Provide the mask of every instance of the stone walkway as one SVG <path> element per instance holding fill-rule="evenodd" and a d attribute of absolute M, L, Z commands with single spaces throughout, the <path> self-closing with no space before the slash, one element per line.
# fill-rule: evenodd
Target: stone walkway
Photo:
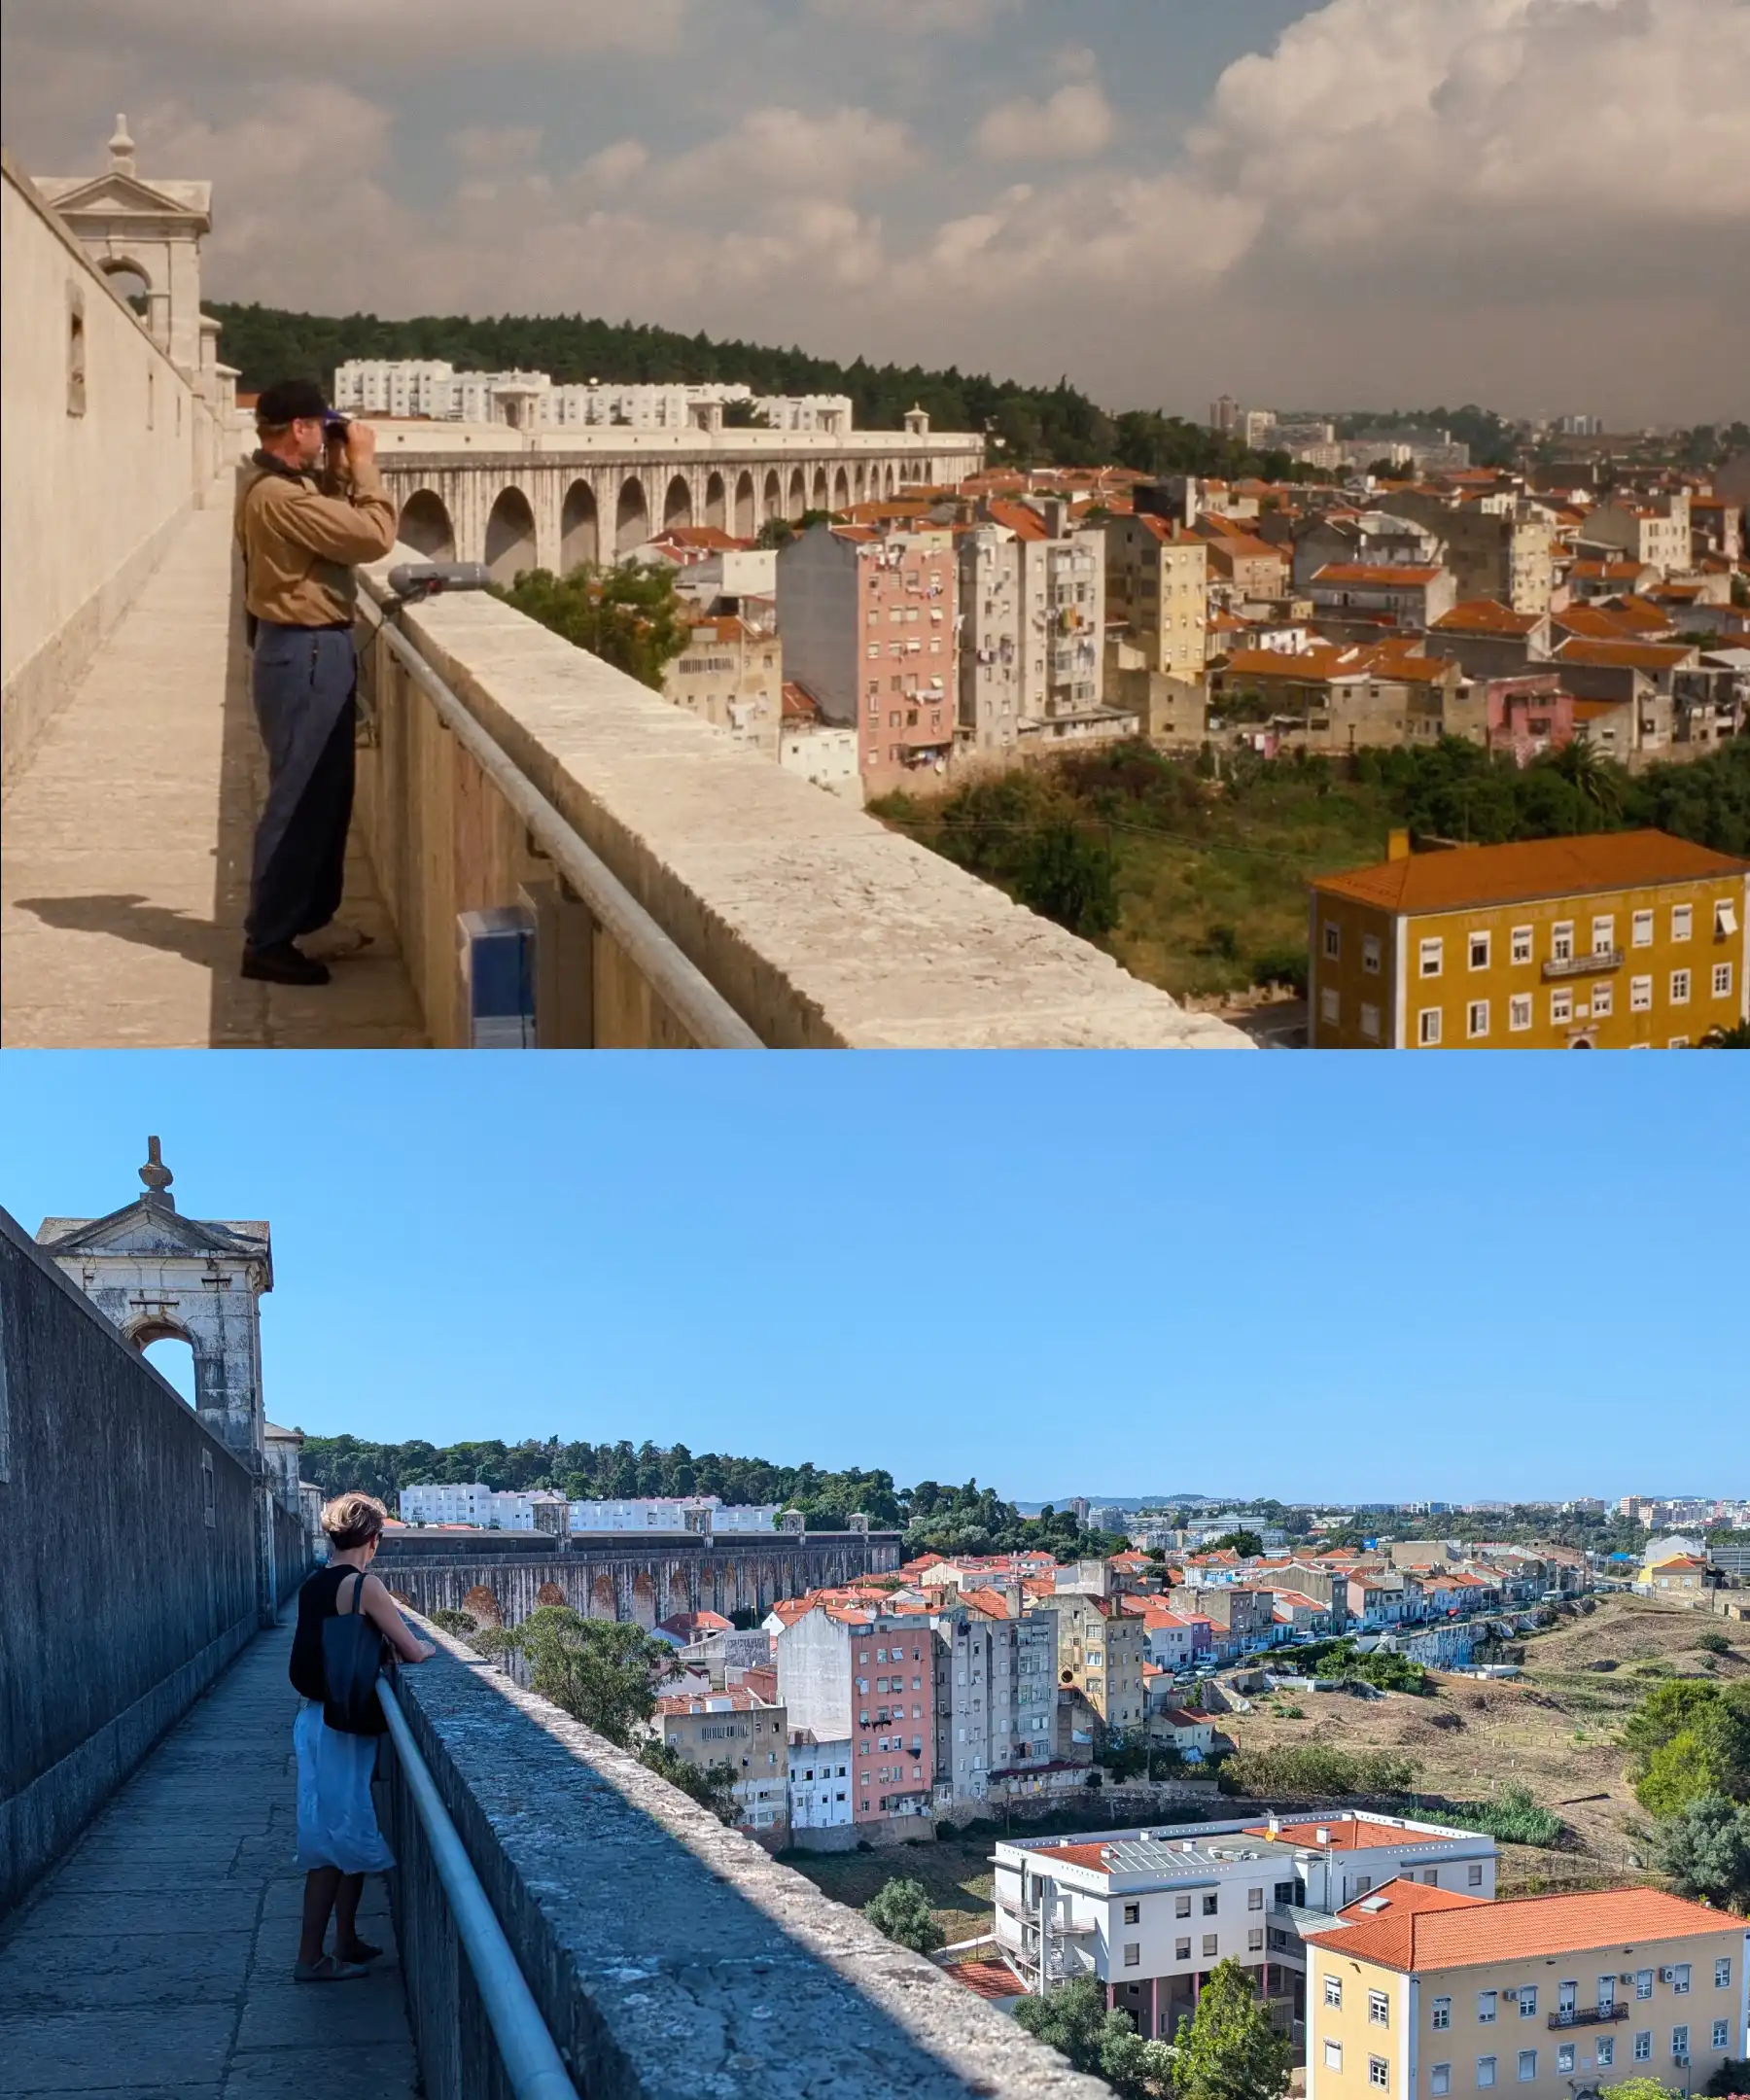
<path fill-rule="evenodd" d="M 387 1949 L 367 1980 L 317 1986 L 292 1983 L 303 1876 L 295 1869 L 295 1770 L 289 1736 L 297 1699 L 286 1679 L 291 1629 L 258 1635 L 216 1686 L 161 1742 L 0 1939 L 0 2091 L 12 2100 L 78 2093 L 117 2100 L 393 2100 L 419 2087 L 382 1881 L 368 1879 L 360 1914 L 362 1935 Z"/>
<path fill-rule="evenodd" d="M 228 493 L 217 484 L 207 508 L 195 511 L 26 759 L 0 812 L 0 1041 L 8 1047 L 405 1047 L 423 1042 L 420 1019 L 364 854 L 351 854 L 343 917 L 375 935 L 368 956 L 337 965 L 330 987 L 306 991 L 246 983 L 237 974 L 255 813 L 264 787 L 264 766 L 248 696 Z"/>

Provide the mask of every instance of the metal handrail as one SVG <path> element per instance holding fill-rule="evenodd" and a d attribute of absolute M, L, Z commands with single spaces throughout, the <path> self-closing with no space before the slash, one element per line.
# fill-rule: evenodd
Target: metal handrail
<path fill-rule="evenodd" d="M 697 1043 L 708 1048 L 761 1049 L 766 1045 L 553 805 L 530 782 L 379 605 L 375 578 L 360 575 L 377 613 L 375 631 L 433 704 L 442 723 L 460 741 L 568 880 L 602 928 L 613 939 Z"/>
<path fill-rule="evenodd" d="M 379 1677 L 376 1689 L 408 1790 L 417 1809 L 461 1943 L 467 1955 L 515 2100 L 578 2100 L 578 2093 L 457 1833 L 387 1679 Z"/>

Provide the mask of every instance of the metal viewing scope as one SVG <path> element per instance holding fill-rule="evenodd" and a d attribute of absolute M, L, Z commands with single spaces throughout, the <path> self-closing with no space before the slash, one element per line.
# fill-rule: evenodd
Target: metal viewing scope
<path fill-rule="evenodd" d="M 396 609 L 448 591 L 485 589 L 493 582 L 490 572 L 485 564 L 467 562 L 435 562 L 399 565 L 388 573 L 387 581 Z"/>

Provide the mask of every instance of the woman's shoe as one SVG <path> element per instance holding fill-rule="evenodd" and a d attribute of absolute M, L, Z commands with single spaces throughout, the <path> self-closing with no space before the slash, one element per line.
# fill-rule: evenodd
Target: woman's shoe
<path fill-rule="evenodd" d="M 364 1978 L 369 1975 L 368 1969 L 363 1965 L 325 1954 L 316 1963 L 307 1965 L 300 1963 L 295 1964 L 294 1978 L 295 1982 L 324 1982 Z"/>

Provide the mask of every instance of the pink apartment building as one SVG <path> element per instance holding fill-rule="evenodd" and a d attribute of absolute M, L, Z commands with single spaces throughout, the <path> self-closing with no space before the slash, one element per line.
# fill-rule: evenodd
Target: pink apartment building
<path fill-rule="evenodd" d="M 895 1615 L 856 1603 L 816 1601 L 777 1634 L 779 1696 L 793 1729 L 809 1731 L 821 1741 L 850 1740 L 854 1827 L 867 1834 L 872 1827 L 930 1816 L 934 1782 L 933 1632 L 924 1614 Z"/>
<path fill-rule="evenodd" d="M 778 565 L 778 601 L 787 677 L 805 687 L 829 724 L 857 727 L 859 768 L 866 794 L 878 794 L 943 774 L 953 748 L 958 700 L 957 639 L 957 560 L 950 529 L 818 524 L 780 550 Z"/>

